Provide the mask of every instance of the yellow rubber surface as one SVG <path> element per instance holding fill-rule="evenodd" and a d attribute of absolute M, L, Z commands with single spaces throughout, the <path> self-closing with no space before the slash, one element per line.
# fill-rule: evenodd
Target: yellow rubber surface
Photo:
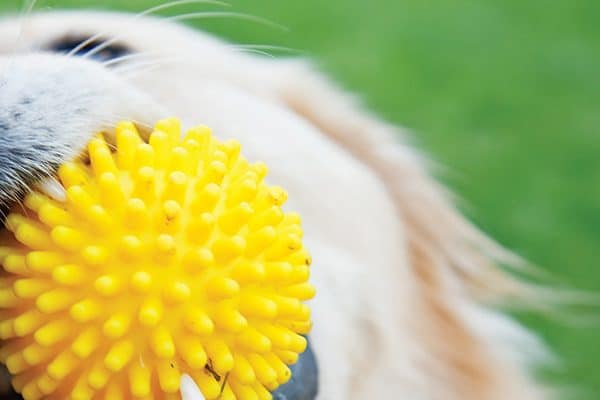
<path fill-rule="evenodd" d="M 206 127 L 193 128 L 182 137 L 177 119 L 159 121 L 147 142 L 141 139 L 133 123 L 123 122 L 116 127 L 116 147 L 107 144 L 101 134 L 88 145 L 89 159 L 67 163 L 59 168 L 59 177 L 68 194 L 64 205 L 33 191 L 7 218 L 8 233 L 0 239 L 0 260 L 4 268 L 0 278 L 0 358 L 14 375 L 13 386 L 27 399 L 177 399 L 181 373 L 191 374 L 207 399 L 271 399 L 269 392 L 290 379 L 289 366 L 306 347 L 304 336 L 311 328 L 310 311 L 304 302 L 315 295 L 314 288 L 308 283 L 310 256 L 303 246 L 299 215 L 281 211 L 287 195 L 283 189 L 266 185 L 263 180 L 268 170 L 263 163 L 249 164 L 240 154 L 240 144 L 235 141 L 219 142 Z"/>

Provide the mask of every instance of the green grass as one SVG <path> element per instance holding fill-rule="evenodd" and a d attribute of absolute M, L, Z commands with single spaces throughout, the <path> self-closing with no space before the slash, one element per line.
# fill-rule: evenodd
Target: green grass
<path fill-rule="evenodd" d="M 362 93 L 367 104 L 385 118 L 413 129 L 417 143 L 451 171 L 444 179 L 469 206 L 465 211 L 474 221 L 503 244 L 556 275 L 567 286 L 600 291 L 600 271 L 597 265 L 600 245 L 600 10 L 598 0 L 464 0 L 286 1 L 232 0 L 235 11 L 250 12 L 290 27 L 289 33 L 241 21 L 204 21 L 197 25 L 238 42 L 287 46 L 303 50 L 314 56 L 325 70 L 350 89 Z M 592 400 L 600 397 L 600 347 L 596 338 L 600 332 L 598 325 L 570 326 L 533 315 L 521 315 L 523 320 L 543 337 L 564 362 L 561 368 L 545 375 L 555 382 L 581 388 L 572 398 Z M 63 6 L 117 8 L 140 11 L 160 1 L 136 0 L 122 1 L 40 0 L 38 7 Z M 3 7 L 18 7 L 20 0 L 5 1 Z M 182 8 L 197 11 L 210 7 L 198 6 Z"/>

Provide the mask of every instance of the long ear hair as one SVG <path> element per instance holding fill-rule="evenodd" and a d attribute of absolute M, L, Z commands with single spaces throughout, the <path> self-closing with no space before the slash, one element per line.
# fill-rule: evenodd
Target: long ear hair
<path fill-rule="evenodd" d="M 506 269 L 521 267 L 519 259 L 489 239 L 471 224 L 457 211 L 445 189 L 431 178 L 426 166 L 427 162 L 412 147 L 405 145 L 406 135 L 402 131 L 370 115 L 362 109 L 355 98 L 342 92 L 305 62 L 296 60 L 282 62 L 280 73 L 276 79 L 276 97 L 291 109 L 317 127 L 326 135 L 379 175 L 393 199 L 406 230 L 411 266 L 418 279 L 423 299 L 423 311 L 426 315 L 421 331 L 431 353 L 445 364 L 444 368 L 431 366 L 439 371 L 440 378 L 454 383 L 458 398 L 498 399 L 515 398 L 539 399 L 545 397 L 525 372 L 527 362 L 514 351 L 514 342 L 528 342 L 528 348 L 535 341 L 511 320 L 480 306 L 488 302 L 530 302 L 536 297 L 534 289 Z"/>
<path fill-rule="evenodd" d="M 427 161 L 413 148 L 405 144 L 408 138 L 405 132 L 365 112 L 359 104 L 357 98 L 342 92 L 306 63 L 297 61 L 287 65 L 290 71 L 286 79 L 282 79 L 279 94 L 289 107 L 309 121 L 377 173 L 385 183 L 407 227 L 411 247 L 416 253 L 418 248 L 445 264 L 460 285 L 478 298 L 499 300 L 517 297 L 528 297 L 529 287 L 496 266 L 501 264 L 508 268 L 517 268 L 523 265 L 518 258 L 488 238 L 457 212 L 447 191 L 431 177 Z"/>

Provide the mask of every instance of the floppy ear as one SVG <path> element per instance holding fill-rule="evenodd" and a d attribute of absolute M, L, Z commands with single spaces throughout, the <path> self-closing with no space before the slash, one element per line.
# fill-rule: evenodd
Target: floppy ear
<path fill-rule="evenodd" d="M 518 265 L 519 260 L 482 234 L 457 211 L 445 189 L 429 175 L 425 159 L 406 143 L 406 134 L 399 129 L 374 117 L 362 109 L 356 98 L 341 91 L 304 61 L 281 61 L 279 74 L 270 78 L 275 87 L 276 97 L 296 113 L 306 119 L 377 174 L 384 183 L 392 198 L 407 235 L 410 261 L 420 288 L 422 310 L 418 330 L 432 357 L 431 370 L 456 390 L 455 397 L 442 393 L 442 398 L 494 399 L 517 398 L 539 399 L 543 397 L 524 371 L 526 362 L 516 355 L 515 342 L 530 345 L 535 342 L 512 321 L 478 305 L 482 302 L 494 302 L 529 299 L 530 288 L 497 265 Z"/>
<path fill-rule="evenodd" d="M 290 108 L 313 124 L 380 176 L 393 198 L 400 216 L 405 224 L 416 271 L 423 279 L 431 275 L 430 269 L 443 269 L 447 277 L 477 298 L 502 300 L 527 292 L 527 287 L 497 267 L 498 263 L 508 266 L 518 265 L 518 259 L 490 240 L 457 212 L 447 191 L 430 176 L 425 159 L 406 143 L 407 139 L 405 132 L 369 114 L 363 110 L 356 98 L 341 91 L 304 61 L 286 61 L 277 86 L 277 94 Z M 423 252 L 437 261 L 427 266 L 418 261 Z"/>

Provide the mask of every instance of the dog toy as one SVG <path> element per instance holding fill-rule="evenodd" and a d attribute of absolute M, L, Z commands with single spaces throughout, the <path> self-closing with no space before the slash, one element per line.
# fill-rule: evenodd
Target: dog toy
<path fill-rule="evenodd" d="M 34 191 L 6 219 L 7 230 L 0 242 L 0 260 L 4 270 L 0 278 L 0 359 L 13 375 L 13 386 L 26 400 L 47 399 L 177 399 L 181 374 L 190 374 L 207 399 L 271 399 L 270 392 L 291 378 L 289 367 L 307 347 L 304 336 L 311 329 L 310 310 L 304 302 L 314 296 L 314 288 L 308 283 L 310 256 L 303 246 L 299 215 L 281 211 L 287 192 L 262 182 L 268 170 L 263 163 L 249 164 L 241 155 L 238 141 L 218 141 L 205 126 L 191 129 L 181 139 L 180 124 L 174 119 L 160 121 L 145 143 L 132 123 L 122 122 L 116 128 L 114 151 L 101 134 L 90 141 L 85 159 L 65 163 L 57 172 L 68 199 L 63 204 Z"/>

